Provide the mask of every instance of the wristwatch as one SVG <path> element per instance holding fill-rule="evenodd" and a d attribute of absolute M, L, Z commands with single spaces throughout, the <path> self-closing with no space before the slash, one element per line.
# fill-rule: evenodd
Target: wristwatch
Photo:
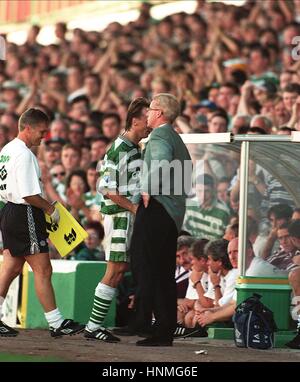
<path fill-rule="evenodd" d="M 217 288 L 221 288 L 221 286 L 220 285 L 216 285 L 212 288 L 215 290 Z"/>
<path fill-rule="evenodd" d="M 193 285 L 193 288 L 196 288 L 197 286 L 201 281 L 202 280 L 200 280 L 196 281 Z"/>

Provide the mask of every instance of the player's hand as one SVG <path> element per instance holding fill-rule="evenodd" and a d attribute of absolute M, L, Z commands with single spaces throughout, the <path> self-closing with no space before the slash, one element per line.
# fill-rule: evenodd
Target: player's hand
<path fill-rule="evenodd" d="M 135 215 L 139 206 L 138 204 L 133 204 L 131 211 L 134 215 Z"/>

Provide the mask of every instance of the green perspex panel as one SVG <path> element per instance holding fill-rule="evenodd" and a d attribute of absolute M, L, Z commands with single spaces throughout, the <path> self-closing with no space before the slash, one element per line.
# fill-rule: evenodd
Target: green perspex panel
<path fill-rule="evenodd" d="M 71 318 L 79 322 L 84 323 L 88 322 L 92 307 L 95 289 L 105 272 L 106 266 L 106 262 L 75 261 L 53 260 L 51 261 L 53 269 L 52 282 L 55 293 L 57 305 L 65 318 Z M 28 276 L 28 287 L 26 297 L 26 301 L 22 301 L 22 304 L 26 304 L 25 314 L 23 327 L 28 328 L 47 328 L 48 326 L 44 316 L 44 313 L 35 293 L 33 272 L 29 269 Z M 114 326 L 115 322 L 115 299 L 114 299 L 104 323 L 105 326 Z"/>
<path fill-rule="evenodd" d="M 241 277 L 240 279 L 244 282 L 236 286 L 238 296 L 237 301 L 238 304 L 243 301 L 254 293 L 260 294 L 262 297 L 260 301 L 273 311 L 276 323 L 279 330 L 289 330 L 291 323 L 290 313 L 291 293 L 291 288 L 285 281 L 285 279 L 269 279 L 271 283 L 264 283 L 265 280 L 261 278 L 257 278 L 257 283 L 254 277 Z"/>

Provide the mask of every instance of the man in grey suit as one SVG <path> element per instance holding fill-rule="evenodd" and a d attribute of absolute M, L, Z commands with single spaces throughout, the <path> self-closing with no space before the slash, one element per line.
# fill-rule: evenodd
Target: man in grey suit
<path fill-rule="evenodd" d="M 152 313 L 154 314 L 156 322 L 150 337 L 137 342 L 137 346 L 172 346 L 173 340 L 173 334 L 176 327 L 176 285 L 174 276 L 176 263 L 176 252 L 177 238 L 184 219 L 186 197 L 190 190 L 192 167 L 190 156 L 183 141 L 174 129 L 172 124 L 179 114 L 180 108 L 178 101 L 173 95 L 161 93 L 154 96 L 149 108 L 147 118 L 148 127 L 153 129 L 145 151 L 141 185 L 142 198 L 136 216 L 131 244 L 131 267 L 134 278 L 137 284 L 136 295 L 136 328 L 143 331 L 151 326 Z"/>

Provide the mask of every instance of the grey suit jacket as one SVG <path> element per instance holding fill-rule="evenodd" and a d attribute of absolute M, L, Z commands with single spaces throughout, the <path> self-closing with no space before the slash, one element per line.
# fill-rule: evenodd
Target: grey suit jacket
<path fill-rule="evenodd" d="M 165 124 L 153 130 L 151 134 L 145 150 L 141 185 L 142 191 L 146 192 L 152 196 L 161 203 L 168 213 L 175 221 L 178 231 L 181 229 L 185 212 L 185 203 L 187 195 L 190 191 L 192 175 L 192 162 L 188 150 L 180 137 L 171 125 Z"/>

